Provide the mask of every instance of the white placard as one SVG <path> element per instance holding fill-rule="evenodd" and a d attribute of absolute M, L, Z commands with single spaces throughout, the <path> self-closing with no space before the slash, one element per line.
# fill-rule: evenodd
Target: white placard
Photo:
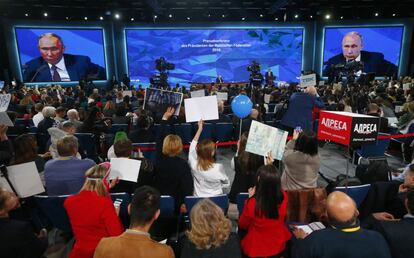
<path fill-rule="evenodd" d="M 281 160 L 283 156 L 284 151 L 288 134 L 288 132 L 261 123 L 253 120 L 250 129 L 246 146 L 246 151 L 252 153 L 263 156 L 266 156 L 270 150 L 274 159 Z"/>
<path fill-rule="evenodd" d="M 7 167 L 8 175 L 10 181 L 17 193 L 20 198 L 24 198 L 28 197 L 45 192 L 45 190 L 41 181 L 38 171 L 36 167 L 35 162 L 22 163 L 24 164 L 15 165 Z M 0 177 L 0 186 L 10 191 L 11 191 L 11 187 L 9 185 L 7 181 L 4 177 Z"/>
<path fill-rule="evenodd" d="M 124 158 L 111 158 L 110 160 L 111 166 L 110 170 L 109 179 L 113 179 L 117 177 L 121 180 L 123 180 L 133 182 L 137 182 L 139 174 L 141 163 L 141 161 L 132 159 Z"/>
<path fill-rule="evenodd" d="M 316 86 L 316 74 L 308 74 L 310 75 L 306 75 L 300 76 L 300 85 L 301 87 L 305 87 Z"/>
<path fill-rule="evenodd" d="M 130 90 L 126 90 L 128 91 L 123 91 L 123 94 L 124 98 L 126 96 L 132 97 L 132 91 Z"/>
<path fill-rule="evenodd" d="M 205 90 L 203 89 L 204 90 L 199 90 L 190 92 L 191 98 L 193 98 L 204 97 L 205 95 Z"/>
<path fill-rule="evenodd" d="M 264 97 L 264 103 L 268 104 L 270 102 L 271 94 L 265 94 Z"/>
<path fill-rule="evenodd" d="M 218 105 L 216 96 L 208 96 L 204 97 L 185 99 L 184 102 L 185 110 L 186 122 L 195 122 L 201 119 L 205 121 L 210 120 L 215 120 L 219 118 L 218 113 Z"/>
<path fill-rule="evenodd" d="M 411 83 L 404 83 L 403 86 L 403 90 L 409 90 L 411 85 Z"/>
<path fill-rule="evenodd" d="M 319 82 L 319 86 L 324 86 L 325 85 L 325 81 L 321 80 Z"/>
<path fill-rule="evenodd" d="M 7 109 L 9 105 L 11 99 L 11 95 L 9 94 L 0 94 L 0 112 L 5 112 Z"/>
<path fill-rule="evenodd" d="M 400 113 L 402 111 L 403 107 L 403 106 L 398 105 L 396 106 L 395 107 L 395 113 Z"/>
<path fill-rule="evenodd" d="M 5 125 L 11 127 L 13 127 L 14 126 L 12 121 L 10 119 L 7 113 L 8 112 L 0 112 L 0 124 Z"/>
<path fill-rule="evenodd" d="M 217 92 L 217 99 L 223 101 L 227 101 L 228 99 L 228 93 L 226 92 Z"/>
<path fill-rule="evenodd" d="M 174 107 L 175 111 L 174 115 L 178 117 L 183 97 L 183 93 L 162 90 L 158 89 L 150 88 L 146 88 L 145 91 L 143 109 L 150 111 L 162 116 L 168 107 Z"/>

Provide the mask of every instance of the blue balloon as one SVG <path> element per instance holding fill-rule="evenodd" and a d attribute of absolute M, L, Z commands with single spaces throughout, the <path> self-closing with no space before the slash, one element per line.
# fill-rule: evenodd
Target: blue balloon
<path fill-rule="evenodd" d="M 245 95 L 237 95 L 233 100 L 231 104 L 231 107 L 234 114 L 241 119 L 246 117 L 249 115 L 250 115 L 253 105 L 252 100 L 251 102 L 250 98 Z"/>

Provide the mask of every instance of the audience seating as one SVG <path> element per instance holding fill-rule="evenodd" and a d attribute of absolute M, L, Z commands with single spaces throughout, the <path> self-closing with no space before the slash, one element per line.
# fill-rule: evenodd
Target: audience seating
<path fill-rule="evenodd" d="M 46 150 L 47 144 L 50 138 L 50 136 L 49 134 L 37 133 L 37 138 L 38 152 L 40 153 L 44 153 L 48 150 Z"/>
<path fill-rule="evenodd" d="M 49 196 L 37 195 L 33 197 L 41 211 L 47 218 L 53 226 L 65 232 L 71 232 L 72 230 L 70 222 L 67 214 L 65 209 L 63 205 L 65 200 L 69 195 L 55 196 Z"/>
<path fill-rule="evenodd" d="M 229 203 L 228 197 L 226 194 L 222 194 L 217 196 L 209 197 L 209 199 L 219 206 L 224 212 L 226 214 L 228 209 Z M 192 212 L 191 211 L 191 210 L 196 203 L 205 198 L 193 196 L 186 196 L 185 199 L 185 203 L 187 210 L 188 213 Z"/>
<path fill-rule="evenodd" d="M 161 125 L 159 124 L 154 124 L 152 128 L 153 132 L 153 133 L 157 138 L 160 137 L 161 127 Z M 167 124 L 168 125 L 164 125 L 165 127 L 166 134 L 170 134 L 171 132 L 171 126 Z"/>
<path fill-rule="evenodd" d="M 145 158 L 149 159 L 151 162 L 155 163 L 157 158 L 157 150 L 155 150 L 156 146 L 156 143 L 154 142 L 151 142 L 147 143 L 133 143 L 133 148 L 136 149 L 140 149 L 143 154 Z M 152 150 L 145 150 L 148 148 Z"/>
<path fill-rule="evenodd" d="M 359 165 L 360 163 L 362 158 L 364 158 L 370 160 L 386 160 L 385 152 L 388 148 L 390 143 L 390 139 L 379 139 L 375 145 L 373 144 L 367 145 L 363 145 L 360 149 L 356 150 L 356 154 L 359 156 L 358 163 Z M 377 135 L 382 136 L 389 136 L 389 134 L 380 133 Z"/>
<path fill-rule="evenodd" d="M 160 205 L 160 212 L 161 210 L 160 216 L 174 216 L 175 214 L 175 202 L 174 198 L 168 195 L 163 195 L 161 196 Z"/>
<path fill-rule="evenodd" d="M 248 193 L 239 193 L 236 198 L 237 198 L 237 208 L 239 213 L 239 217 L 243 211 L 245 203 L 245 201 L 249 198 Z"/>
<path fill-rule="evenodd" d="M 264 121 L 268 121 L 273 120 L 273 119 L 275 116 L 275 112 L 266 112 L 263 118 Z"/>
<path fill-rule="evenodd" d="M 365 199 L 369 190 L 370 190 L 371 185 L 370 184 L 366 184 L 364 185 L 353 186 L 343 187 L 335 187 L 334 191 L 340 191 L 345 193 L 351 197 L 355 202 L 358 208 L 359 207 Z"/>
<path fill-rule="evenodd" d="M 188 144 L 192 141 L 193 137 L 192 132 L 192 128 L 191 124 L 187 123 L 182 123 L 184 124 L 175 124 L 173 125 L 175 133 L 176 134 L 181 137 L 183 144 Z"/>
<path fill-rule="evenodd" d="M 14 123 L 16 125 L 23 125 L 27 127 L 34 127 L 34 123 L 32 119 L 29 119 L 17 118 Z"/>
<path fill-rule="evenodd" d="M 199 141 L 200 142 L 203 140 L 208 139 L 213 140 L 214 138 L 214 132 L 213 124 L 209 123 L 204 123 L 203 128 L 203 130 L 200 136 Z M 194 122 L 193 127 L 194 132 L 196 132 L 198 129 L 198 124 Z"/>
<path fill-rule="evenodd" d="M 287 221 L 297 222 L 304 223 L 309 223 L 313 221 L 323 221 L 326 219 L 324 217 L 326 213 L 326 205 L 327 193 L 325 188 L 315 188 L 311 189 L 287 190 L 286 192 L 288 196 L 287 213 L 286 217 Z"/>
<path fill-rule="evenodd" d="M 116 134 L 117 132 L 122 131 L 128 134 L 129 131 L 128 124 L 112 124 L 111 130 L 110 130 L 112 134 Z"/>
<path fill-rule="evenodd" d="M 122 200 L 119 211 L 119 217 L 121 220 L 124 226 L 124 228 L 128 228 L 129 227 L 130 217 L 128 211 L 128 206 L 131 201 L 131 196 L 127 193 L 110 193 L 111 198 L 114 203 L 116 199 L 118 199 Z"/>
<path fill-rule="evenodd" d="M 230 141 L 232 138 L 234 128 L 232 123 L 217 123 L 213 126 L 215 126 L 214 132 L 215 130 L 216 141 L 223 142 Z"/>

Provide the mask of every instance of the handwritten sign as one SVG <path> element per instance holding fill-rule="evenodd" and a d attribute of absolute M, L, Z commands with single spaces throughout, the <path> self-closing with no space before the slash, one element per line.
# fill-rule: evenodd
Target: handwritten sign
<path fill-rule="evenodd" d="M 300 85 L 301 87 L 305 87 L 316 86 L 316 74 L 309 74 L 311 75 L 306 75 L 300 76 Z"/>

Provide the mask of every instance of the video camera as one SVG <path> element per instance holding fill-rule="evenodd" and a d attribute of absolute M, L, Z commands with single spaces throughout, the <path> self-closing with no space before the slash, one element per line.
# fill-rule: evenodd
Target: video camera
<path fill-rule="evenodd" d="M 259 64 L 255 61 L 253 61 L 252 64 L 247 67 L 247 71 L 248 71 L 254 74 L 257 73 L 261 72 L 260 71 L 260 64 Z"/>
<path fill-rule="evenodd" d="M 161 72 L 163 72 L 167 70 L 171 70 L 175 69 L 175 65 L 172 63 L 168 63 L 165 59 L 164 57 L 160 57 L 160 58 L 155 60 L 156 65 L 156 69 L 160 71 Z"/>
<path fill-rule="evenodd" d="M 364 66 L 363 62 L 359 61 L 351 61 L 347 63 L 341 63 L 334 66 L 334 70 L 337 70 L 345 72 L 356 72 L 362 70 L 363 70 Z"/>

